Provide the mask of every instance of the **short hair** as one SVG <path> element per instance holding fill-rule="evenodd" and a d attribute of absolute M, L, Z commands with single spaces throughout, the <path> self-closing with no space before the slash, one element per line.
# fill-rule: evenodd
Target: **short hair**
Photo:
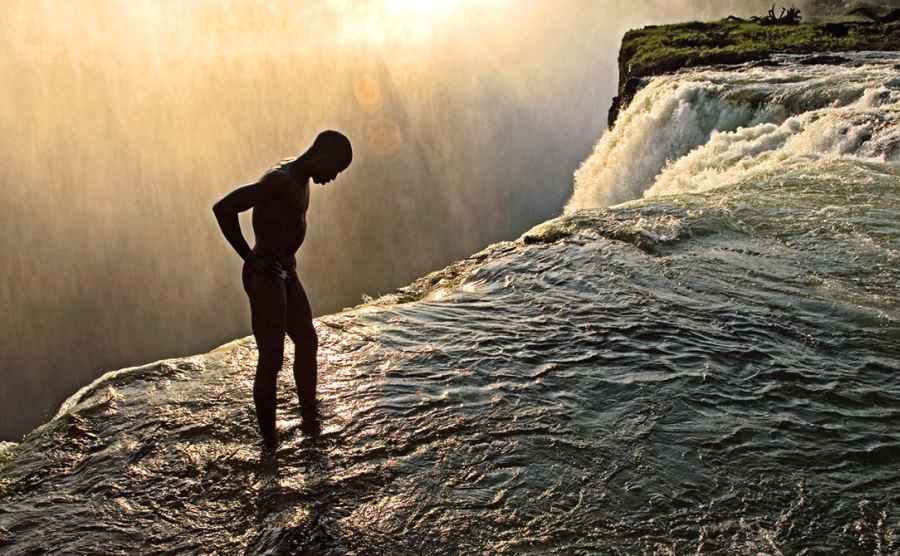
<path fill-rule="evenodd" d="M 326 130 L 319 133 L 309 151 L 318 152 L 324 152 L 335 157 L 335 160 L 341 163 L 344 168 L 348 167 L 352 160 L 352 148 L 349 139 L 343 134 L 337 131 L 331 130 Z"/>

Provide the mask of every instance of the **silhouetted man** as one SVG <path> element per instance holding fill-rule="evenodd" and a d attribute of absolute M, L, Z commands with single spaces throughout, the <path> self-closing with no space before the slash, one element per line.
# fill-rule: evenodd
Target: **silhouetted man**
<path fill-rule="evenodd" d="M 256 183 L 238 188 L 215 204 L 213 210 L 224 236 L 245 262 L 242 274 L 244 288 L 250 301 L 252 329 L 256 340 L 259 355 L 254 385 L 254 401 L 261 434 L 265 448 L 274 448 L 277 442 L 276 429 L 276 380 L 283 363 L 284 337 L 286 332 L 295 344 L 294 376 L 305 429 L 316 428 L 317 337 L 313 324 L 310 304 L 296 273 L 295 254 L 304 241 L 307 227 L 306 215 L 310 200 L 310 179 L 319 184 L 328 183 L 349 166 L 352 159 L 351 143 L 342 133 L 329 130 L 319 134 L 310 148 L 297 159 L 280 165 L 266 174 Z M 242 234 L 237 214 L 252 208 L 256 245 L 251 249 Z"/>

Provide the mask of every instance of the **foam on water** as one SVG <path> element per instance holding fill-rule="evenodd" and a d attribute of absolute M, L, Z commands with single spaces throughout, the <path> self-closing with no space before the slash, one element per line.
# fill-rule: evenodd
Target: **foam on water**
<path fill-rule="evenodd" d="M 318 319 L 321 436 L 302 433 L 289 371 L 281 374 L 278 387 L 280 447 L 274 459 L 260 458 L 251 390 L 258 351 L 251 338 L 236 341 L 204 356 L 165 361 L 108 374 L 71 397 L 55 418 L 14 446 L 0 446 L 0 551 L 11 553 L 171 553 L 332 554 L 804 554 L 896 554 L 900 549 L 900 380 L 900 170 L 889 149 L 896 136 L 896 90 L 873 57 L 866 68 L 700 71 L 653 81 L 581 170 L 577 200 L 650 195 L 615 207 L 579 210 L 538 226 L 516 242 L 502 242 L 362 307 Z M 619 164 L 602 168 L 597 155 Z"/>
<path fill-rule="evenodd" d="M 884 163 L 900 161 L 900 84 L 896 77 L 897 56 L 861 54 L 845 66 L 797 65 L 796 57 L 782 56 L 780 69 L 748 67 L 734 71 L 702 69 L 652 79 L 620 116 L 615 128 L 600 139 L 593 153 L 575 173 L 575 191 L 566 211 L 612 205 L 641 197 L 700 192 L 793 169 L 818 172 L 834 159 L 852 158 Z"/>

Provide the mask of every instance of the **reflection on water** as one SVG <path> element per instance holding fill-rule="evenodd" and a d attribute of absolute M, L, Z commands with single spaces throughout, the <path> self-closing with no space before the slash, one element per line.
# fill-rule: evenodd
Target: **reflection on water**
<path fill-rule="evenodd" d="M 250 395 L 256 352 L 249 338 L 204 356 L 164 362 L 106 377 L 74 399 L 67 411 L 16 448 L 0 480 L 0 543 L 13 554 L 52 548 L 67 552 L 146 550 L 420 554 L 424 551 L 474 553 L 796 553 L 805 548 L 826 553 L 893 553 L 899 549 L 896 507 L 900 429 L 898 264 L 900 177 L 895 168 L 844 161 L 814 179 L 797 172 L 700 196 L 670 197 L 605 211 L 579 212 L 538 228 L 516 243 L 501 243 L 372 304 L 318 320 L 323 429 L 316 438 L 302 433 L 288 371 L 279 384 L 281 444 L 274 460 L 261 461 Z M 823 223 L 820 208 L 833 216 Z"/>
<path fill-rule="evenodd" d="M 209 210 L 212 203 L 237 186 L 254 180 L 280 159 L 301 153 L 321 129 L 341 129 L 355 142 L 355 163 L 329 188 L 314 191 L 307 240 L 301 254 L 301 275 L 317 315 L 355 304 L 363 294 L 378 295 L 498 240 L 514 238 L 536 223 L 558 214 L 570 191 L 571 173 L 603 128 L 605 108 L 616 88 L 616 53 L 623 30 L 650 22 L 753 13 L 768 0 L 703 0 L 627 3 L 611 0 L 571 0 L 564 9 L 546 2 L 484 1 L 190 0 L 115 2 L 104 0 L 5 0 L 0 3 L 0 202 L 0 265 L 5 270 L 0 289 L 0 338 L 16 338 L 0 347 L 0 439 L 15 439 L 49 417 L 65 397 L 106 370 L 200 350 L 249 332 L 247 302 L 240 285 L 240 262 L 221 237 Z"/>
<path fill-rule="evenodd" d="M 403 41 L 381 44 L 341 34 L 370 11 L 328 2 L 191 1 L 120 3 L 101 0 L 57 1 L 6 0 L 0 8 L 0 160 L 0 202 L 6 215 L 0 222 L 0 264 L 5 270 L 0 292 L 0 337 L 15 338 L 0 349 L 0 367 L 6 388 L 0 389 L 0 438 L 15 439 L 49 417 L 64 398 L 106 370 L 178 354 L 193 353 L 249 332 L 249 311 L 240 283 L 240 262 L 219 233 L 209 207 L 226 192 L 256 179 L 281 158 L 298 156 L 322 129 L 340 129 L 353 140 L 355 162 L 331 187 L 314 189 L 306 243 L 301 252 L 300 271 L 317 315 L 357 303 L 363 293 L 378 295 L 501 238 L 510 238 L 559 211 L 568 193 L 570 174 L 602 128 L 602 114 L 595 106 L 605 81 L 583 70 L 594 62 L 596 45 L 555 32 L 573 21 L 565 12 L 535 22 L 527 14 L 548 9 L 537 5 L 522 11 L 498 5 L 491 9 L 512 14 L 502 24 L 488 17 L 467 23 L 466 9 L 455 10 L 413 49 Z M 400 25 L 403 14 L 425 18 L 412 7 L 386 11 L 383 25 Z M 495 41 L 505 49 L 487 54 L 471 37 Z M 569 63 L 554 63 L 553 44 L 569 52 Z M 614 38 L 609 36 L 608 65 L 613 68 Z"/>

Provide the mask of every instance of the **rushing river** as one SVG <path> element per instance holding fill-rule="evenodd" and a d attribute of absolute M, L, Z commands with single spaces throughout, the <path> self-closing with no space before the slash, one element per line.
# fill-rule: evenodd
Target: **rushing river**
<path fill-rule="evenodd" d="M 501 243 L 370 304 L 317 320 L 323 426 L 318 438 L 301 433 L 289 371 L 282 372 L 279 394 L 282 443 L 275 460 L 261 460 L 250 394 L 256 355 L 252 339 L 240 340 L 203 356 L 164 361 L 107 375 L 71 398 L 55 419 L 7 450 L 0 480 L 0 547 L 11 554 L 154 551 L 345 554 L 540 553 L 897 553 L 900 549 L 900 217 L 900 56 L 861 53 L 842 65 L 803 65 L 784 57 L 779 66 L 693 71 L 655 79 L 647 85 L 577 173 L 576 193 L 565 216 L 533 229 L 517 242 Z M 640 198 L 611 208 L 601 205 Z"/>

